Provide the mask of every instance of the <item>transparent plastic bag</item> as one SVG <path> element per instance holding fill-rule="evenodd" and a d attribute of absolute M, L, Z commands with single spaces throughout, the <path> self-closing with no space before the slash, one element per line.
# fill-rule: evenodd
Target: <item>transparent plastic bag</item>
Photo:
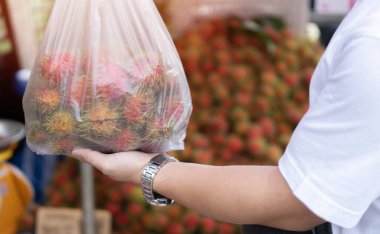
<path fill-rule="evenodd" d="M 116 152 L 136 150 L 147 152 L 162 152 L 183 149 L 187 126 L 192 110 L 191 97 L 185 74 L 180 59 L 170 36 L 152 0 L 57 0 L 50 17 L 45 37 L 36 60 L 23 100 L 28 144 L 31 149 L 40 154 L 69 154 L 74 148 L 83 147 L 105 152 Z"/>

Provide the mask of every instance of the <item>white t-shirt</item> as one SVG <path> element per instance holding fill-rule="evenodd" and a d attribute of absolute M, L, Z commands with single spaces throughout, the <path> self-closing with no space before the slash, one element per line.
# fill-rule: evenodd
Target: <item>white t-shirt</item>
<path fill-rule="evenodd" d="M 332 224 L 334 234 L 380 234 L 380 228 L 380 0 L 359 0 L 341 24 L 321 59 L 317 67 L 310 86 L 310 108 L 297 127 L 285 152 L 279 163 L 280 170 L 296 197 L 300 199 L 307 207 L 317 215 Z"/>

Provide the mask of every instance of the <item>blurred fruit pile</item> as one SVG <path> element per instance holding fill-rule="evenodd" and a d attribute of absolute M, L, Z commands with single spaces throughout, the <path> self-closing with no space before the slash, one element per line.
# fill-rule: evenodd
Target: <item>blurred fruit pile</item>
<path fill-rule="evenodd" d="M 287 144 L 293 130 L 308 107 L 308 88 L 313 71 L 322 52 L 320 45 L 296 38 L 284 25 L 281 20 L 273 18 L 262 18 L 258 20 L 241 20 L 235 18 L 217 19 L 195 26 L 175 41 L 187 74 L 191 89 L 194 107 L 192 118 L 189 125 L 185 151 L 171 153 L 183 161 L 220 165 L 239 164 L 276 164 Z M 108 209 L 113 215 L 114 233 L 166 233 L 170 234 L 179 233 L 240 233 L 239 226 L 221 223 L 201 216 L 178 205 L 166 208 L 159 208 L 146 205 L 141 196 L 140 188 L 127 184 L 115 183 L 96 172 L 96 185 L 97 207 Z M 59 167 L 54 178 L 52 187 L 48 190 L 49 205 L 54 206 L 77 207 L 80 189 L 77 163 L 71 160 L 66 160 Z"/>

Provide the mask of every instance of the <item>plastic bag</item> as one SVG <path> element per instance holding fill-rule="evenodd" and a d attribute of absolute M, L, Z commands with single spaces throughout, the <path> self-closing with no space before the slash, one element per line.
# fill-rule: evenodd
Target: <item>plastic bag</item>
<path fill-rule="evenodd" d="M 40 154 L 69 154 L 74 148 L 83 147 L 105 152 L 116 152 L 136 150 L 147 152 L 162 152 L 183 149 L 187 126 L 192 110 L 190 93 L 185 74 L 180 59 L 170 36 L 152 0 L 57 0 L 50 17 L 45 37 L 36 60 L 23 100 L 26 124 L 28 146 L 34 151 Z"/>

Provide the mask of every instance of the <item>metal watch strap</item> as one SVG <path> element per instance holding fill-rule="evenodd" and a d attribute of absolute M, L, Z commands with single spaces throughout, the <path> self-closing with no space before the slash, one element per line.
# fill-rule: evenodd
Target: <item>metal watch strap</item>
<path fill-rule="evenodd" d="M 171 162 L 178 162 L 178 160 L 173 157 L 164 154 L 160 154 L 151 159 L 149 163 L 147 164 L 143 170 L 141 180 L 141 184 L 143 196 L 146 201 L 151 205 L 164 206 L 172 204 L 174 201 L 159 194 L 153 191 L 153 182 L 156 175 L 161 168 L 165 165 Z"/>

